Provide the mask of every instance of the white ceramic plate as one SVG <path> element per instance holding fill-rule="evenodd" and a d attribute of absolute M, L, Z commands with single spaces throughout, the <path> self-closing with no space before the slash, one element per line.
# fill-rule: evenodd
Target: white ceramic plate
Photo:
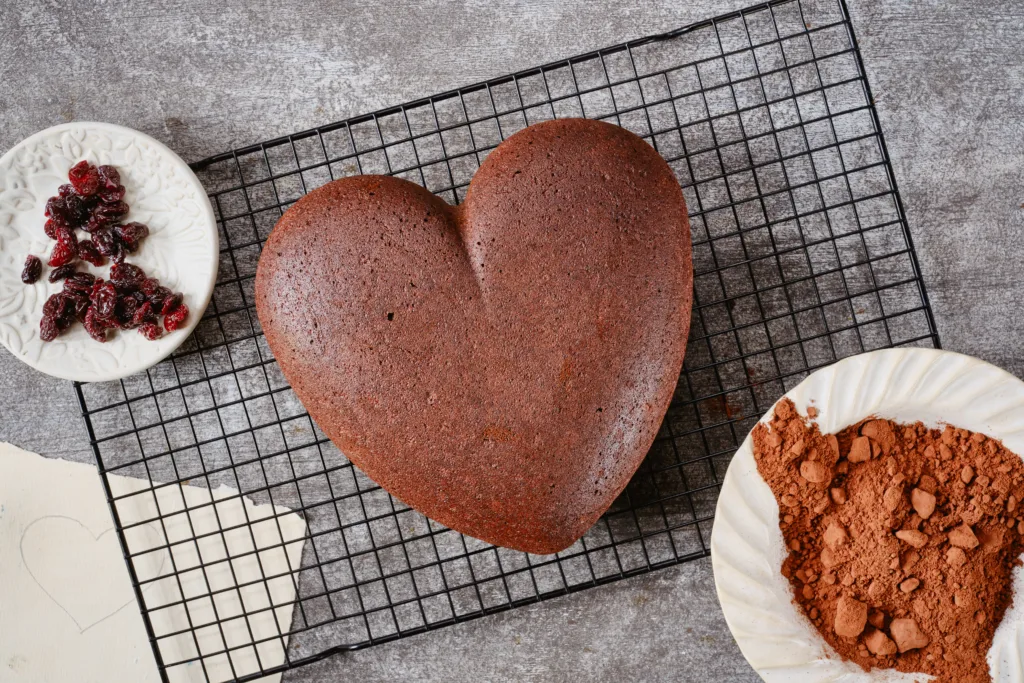
<path fill-rule="evenodd" d="M 842 661 L 793 602 L 790 584 L 780 573 L 785 551 L 778 523 L 779 510 L 772 493 L 756 469 L 751 440 L 749 435 L 731 462 L 719 497 L 711 544 L 716 589 L 729 626 L 747 660 L 764 680 L 806 683 L 829 681 L 858 682 L 931 680 L 930 676 L 875 669 L 868 674 L 851 662 Z M 1024 453 L 1024 382 L 996 367 L 979 360 L 951 352 L 923 349 L 887 349 L 848 358 L 814 373 L 787 394 L 802 415 L 812 403 L 820 412 L 816 419 L 823 433 L 834 433 L 872 414 L 905 422 L 921 421 L 932 427 L 947 423 L 999 439 L 1014 453 Z M 987 660 L 995 682 L 1024 681 L 1021 652 L 1024 645 L 1024 607 L 1016 599 L 997 630 Z M 1024 573 L 1020 566 L 1013 571 L 1015 595 L 1024 590 Z M 760 420 L 769 422 L 774 408 Z"/>
<path fill-rule="evenodd" d="M 0 343 L 21 360 L 40 371 L 61 378 L 86 382 L 115 380 L 144 370 L 165 358 L 187 338 L 197 324 L 209 302 L 217 275 L 219 243 L 213 211 L 202 185 L 184 162 L 170 149 L 147 135 L 113 124 L 81 122 L 55 126 L 31 136 L 0 157 Z M 151 234 L 128 260 L 172 290 L 182 292 L 190 311 L 186 326 L 152 343 L 133 330 L 116 332 L 105 345 L 91 339 L 79 323 L 52 342 L 44 343 L 38 333 L 45 299 L 62 288 L 61 283 L 51 284 L 45 280 L 50 269 L 44 265 L 43 277 L 33 286 L 24 285 L 19 279 L 27 254 L 36 254 L 45 262 L 54 243 L 43 233 L 45 203 L 67 179 L 69 168 L 83 158 L 95 164 L 113 164 L 120 172 L 130 210 L 124 221 L 139 221 L 149 226 Z M 110 265 L 97 268 L 84 263 L 79 268 L 105 278 Z"/>

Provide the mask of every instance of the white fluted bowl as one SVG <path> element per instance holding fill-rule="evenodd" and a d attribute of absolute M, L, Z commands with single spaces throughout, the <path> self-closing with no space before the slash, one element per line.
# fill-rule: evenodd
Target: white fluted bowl
<path fill-rule="evenodd" d="M 717 593 L 731 631 L 746 659 L 764 680 L 800 683 L 903 681 L 931 680 L 931 676 L 876 669 L 866 673 L 852 662 L 845 662 L 818 634 L 813 625 L 795 605 L 790 585 L 780 572 L 786 553 L 778 522 L 779 509 L 771 491 L 758 472 L 753 454 L 752 439 L 749 434 L 730 464 L 719 497 L 711 542 L 712 558 Z M 920 421 L 931 427 L 949 424 L 997 438 L 1014 453 L 1024 453 L 1024 382 L 988 363 L 956 353 L 927 349 L 887 349 L 851 357 L 815 372 L 787 394 L 802 415 L 813 404 L 819 412 L 816 420 L 823 433 L 835 433 L 873 414 L 905 423 Z M 994 682 L 1024 682 L 1021 651 L 1024 646 L 1024 607 L 1015 599 L 997 630 L 987 658 Z M 1019 595 L 1024 585 L 1022 566 L 1013 570 L 1014 593 Z M 769 423 L 775 406 L 760 421 Z"/>

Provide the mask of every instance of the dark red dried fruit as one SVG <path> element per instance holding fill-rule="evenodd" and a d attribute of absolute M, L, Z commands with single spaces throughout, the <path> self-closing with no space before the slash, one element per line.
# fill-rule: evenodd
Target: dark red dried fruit
<path fill-rule="evenodd" d="M 70 169 L 68 176 L 71 183 L 77 193 L 83 196 L 90 196 L 96 193 L 100 185 L 100 181 L 97 168 L 84 159 Z"/>
<path fill-rule="evenodd" d="M 49 277 L 51 282 L 64 280 L 63 291 L 50 297 L 45 304 L 40 330 L 43 340 L 52 340 L 76 320 L 83 323 L 89 335 L 101 343 L 108 340 L 108 330 L 119 327 L 126 329 L 137 327 L 145 337 L 153 341 L 163 335 L 158 316 L 164 315 L 164 327 L 169 331 L 180 329 L 190 313 L 181 294 L 173 293 L 156 279 L 147 277 L 141 268 L 124 262 L 125 256 L 136 251 L 149 233 L 149 227 L 137 222 L 118 224 L 129 212 L 119 171 L 109 164 L 97 167 L 81 160 L 69 172 L 70 184 L 60 185 L 57 196 L 47 200 L 44 231 L 49 238 L 56 240 L 49 262 L 54 268 Z M 107 281 L 76 269 L 77 258 L 98 267 L 108 259 L 114 261 Z M 25 281 L 33 281 L 41 275 L 42 265 L 37 257 L 26 258 Z M 81 228 L 92 235 L 79 243 L 75 230 Z"/>
<path fill-rule="evenodd" d="M 44 315 L 40 323 L 40 337 L 43 341 L 48 342 L 56 339 L 60 332 L 57 322 L 55 318 Z"/>
<path fill-rule="evenodd" d="M 123 261 L 124 257 L 127 252 L 112 227 L 107 227 L 94 232 L 92 238 L 101 254 L 108 257 L 117 262 Z"/>
<path fill-rule="evenodd" d="M 98 175 L 102 188 L 107 189 L 112 189 L 117 187 L 121 184 L 121 180 L 119 172 L 114 166 L 106 165 L 102 165 L 97 168 Z"/>
<path fill-rule="evenodd" d="M 75 319 L 80 323 L 85 323 L 85 316 L 92 309 L 92 305 L 90 304 L 88 299 L 75 299 Z"/>
<path fill-rule="evenodd" d="M 147 323 L 138 327 L 138 331 L 147 339 L 151 341 L 155 341 L 161 337 L 163 333 L 159 326 L 153 323 Z"/>
<path fill-rule="evenodd" d="M 60 200 L 63 204 L 62 213 L 64 221 L 69 227 L 74 228 L 81 227 L 89 218 L 92 201 L 91 198 L 86 198 L 76 195 L 71 195 Z"/>
<path fill-rule="evenodd" d="M 58 317 L 55 321 L 59 332 L 63 332 L 72 326 L 75 321 L 74 312 L 74 303 L 72 302 L 68 307 L 63 317 Z"/>
<path fill-rule="evenodd" d="M 170 289 L 159 285 L 152 293 L 147 296 L 148 300 L 153 306 L 154 310 L 162 312 L 164 304 L 167 298 L 173 294 Z"/>
<path fill-rule="evenodd" d="M 172 332 L 180 328 L 188 317 L 189 311 L 188 306 L 182 303 L 169 314 L 164 317 L 164 327 L 168 332 Z"/>
<path fill-rule="evenodd" d="M 91 240 L 84 240 L 78 243 L 78 254 L 79 258 L 95 266 L 101 266 L 105 264 L 105 259 L 98 249 L 95 243 Z"/>
<path fill-rule="evenodd" d="M 113 228 L 116 235 L 125 245 L 128 251 L 132 253 L 137 249 L 140 241 L 149 235 L 149 230 L 146 225 L 136 222 L 131 222 L 122 225 L 118 225 Z"/>
<path fill-rule="evenodd" d="M 145 302 L 137 309 L 132 319 L 134 327 L 148 323 L 157 323 L 157 316 L 152 306 L 149 302 Z"/>
<path fill-rule="evenodd" d="M 183 304 L 183 295 L 180 293 L 171 293 L 166 296 L 160 310 L 161 314 L 166 315 L 170 314 Z"/>
<path fill-rule="evenodd" d="M 68 277 L 65 281 L 64 287 L 65 291 L 71 291 L 86 298 L 90 298 L 95 281 L 95 277 L 88 273 L 76 273 Z"/>
<path fill-rule="evenodd" d="M 56 232 L 56 239 L 58 243 L 62 243 L 73 250 L 77 253 L 77 249 L 78 241 L 77 236 L 74 230 L 69 228 L 58 228 Z"/>
<path fill-rule="evenodd" d="M 77 297 L 73 299 L 73 314 L 75 319 L 79 322 L 84 323 L 87 312 L 91 309 L 91 303 L 88 297 Z"/>
<path fill-rule="evenodd" d="M 106 332 L 109 326 L 106 320 L 97 314 L 97 309 L 93 307 L 86 312 L 84 326 L 88 334 L 95 340 L 104 343 L 108 340 Z"/>
<path fill-rule="evenodd" d="M 72 275 L 76 272 L 77 266 L 75 263 L 69 263 L 52 269 L 48 277 L 48 281 L 51 283 L 55 283 Z"/>
<path fill-rule="evenodd" d="M 105 216 L 92 212 L 84 224 L 80 226 L 85 232 L 93 233 L 108 226 L 111 222 L 111 219 Z"/>
<path fill-rule="evenodd" d="M 144 271 L 140 268 L 131 264 L 125 263 L 116 263 L 110 268 L 109 279 L 119 288 L 137 288 L 146 278 Z"/>
<path fill-rule="evenodd" d="M 108 227 L 102 227 L 93 231 L 91 237 L 92 241 L 96 244 L 97 248 L 102 255 L 108 257 L 113 254 L 114 245 L 118 240 L 112 229 Z"/>
<path fill-rule="evenodd" d="M 59 267 L 69 263 L 77 259 L 77 249 L 71 246 L 65 241 L 58 241 L 54 248 L 47 263 L 52 267 Z"/>
<path fill-rule="evenodd" d="M 124 216 L 128 213 L 129 209 L 128 205 L 123 201 L 116 201 L 111 203 L 101 203 L 96 205 L 93 210 L 93 214 L 105 217 L 111 221 L 117 220 Z"/>
<path fill-rule="evenodd" d="M 44 216 L 48 218 L 54 225 L 59 226 L 67 227 L 69 224 L 66 205 L 64 197 L 52 197 L 47 200 L 44 212 Z"/>
<path fill-rule="evenodd" d="M 106 282 L 93 291 L 91 298 L 93 309 L 98 317 L 104 319 L 109 319 L 114 316 L 118 299 L 117 291 L 112 283 Z"/>
<path fill-rule="evenodd" d="M 22 282 L 30 285 L 35 283 L 40 278 L 42 271 L 42 262 L 37 256 L 33 255 L 27 256 L 21 276 Z"/>
<path fill-rule="evenodd" d="M 114 232 L 112 228 L 104 227 L 94 232 L 92 238 L 98 249 L 101 254 L 108 257 L 115 262 L 120 262 L 124 260 L 126 253 L 124 246 Z"/>
<path fill-rule="evenodd" d="M 133 296 L 127 296 L 119 299 L 117 307 L 116 317 L 122 329 L 130 329 L 138 326 L 139 323 L 134 323 L 133 321 L 139 308 L 139 303 Z"/>
<path fill-rule="evenodd" d="M 61 317 L 65 315 L 69 301 L 67 296 L 62 293 L 55 293 L 48 298 L 43 307 L 43 313 L 44 317 L 55 318 Z"/>
<path fill-rule="evenodd" d="M 72 248 L 77 252 L 77 236 L 73 228 L 58 225 L 54 232 L 54 238 L 57 242 L 61 242 Z"/>
<path fill-rule="evenodd" d="M 110 189 L 101 186 L 97 194 L 101 202 L 105 204 L 113 204 L 123 200 L 126 192 L 124 185 L 119 185 Z"/>

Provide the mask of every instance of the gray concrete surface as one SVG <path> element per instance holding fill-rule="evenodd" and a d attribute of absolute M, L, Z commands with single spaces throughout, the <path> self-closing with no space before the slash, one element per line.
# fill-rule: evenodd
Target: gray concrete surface
<path fill-rule="evenodd" d="M 0 151 L 47 125 L 72 120 L 104 120 L 131 126 L 163 140 L 189 161 L 227 149 L 677 26 L 749 4 L 749 0 L 717 2 L 544 0 L 376 3 L 305 0 L 153 0 L 149 2 L 4 0 L 0 2 Z M 849 0 L 944 347 L 979 356 L 1024 377 L 1021 263 L 1024 243 L 1024 6 L 1013 0 Z M 714 595 L 709 561 L 701 561 L 329 660 L 286 676 L 286 681 L 369 680 L 447 680 L 756 681 L 730 637 Z M 49 456 L 92 461 L 71 384 L 42 377 L 0 352 L 0 438 Z"/>

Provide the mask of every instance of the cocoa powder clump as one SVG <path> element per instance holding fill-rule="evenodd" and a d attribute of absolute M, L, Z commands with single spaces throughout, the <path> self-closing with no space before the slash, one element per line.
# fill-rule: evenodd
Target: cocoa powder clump
<path fill-rule="evenodd" d="M 980 683 L 992 680 L 985 660 L 995 631 L 1013 598 L 1011 572 L 1024 548 L 1024 467 L 1021 458 L 987 436 L 948 426 L 939 431 L 919 423 L 908 425 L 871 417 L 834 435 L 821 433 L 817 424 L 799 415 L 790 400 L 779 401 L 770 424 L 758 424 L 753 431 L 755 457 L 759 471 L 772 490 L 780 508 L 780 527 L 789 553 L 781 569 L 793 588 L 794 600 L 823 637 L 844 659 L 853 661 L 866 670 L 875 667 L 930 674 L 945 683 Z"/>

